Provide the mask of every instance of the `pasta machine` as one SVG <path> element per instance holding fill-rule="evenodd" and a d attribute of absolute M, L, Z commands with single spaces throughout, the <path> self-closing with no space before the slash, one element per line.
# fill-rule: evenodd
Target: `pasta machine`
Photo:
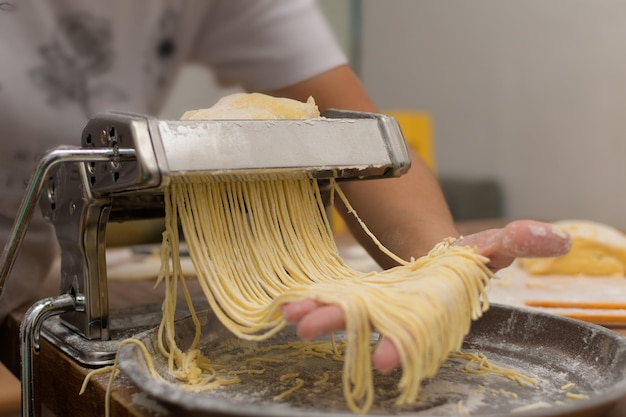
<path fill-rule="evenodd" d="M 116 341 L 112 334 L 115 323 L 109 310 L 106 267 L 106 225 L 110 222 L 163 216 L 163 191 L 173 175 L 229 173 L 243 177 L 252 173 L 305 173 L 317 179 L 381 178 L 401 175 L 410 167 L 410 156 L 399 126 L 393 118 L 379 114 L 330 110 L 319 119 L 295 120 L 236 120 L 168 121 L 142 115 L 121 113 L 102 113 L 90 119 L 82 133 L 82 146 L 56 148 L 46 153 L 35 170 L 20 208 L 10 237 L 4 249 L 0 266 L 0 296 L 11 271 L 30 219 L 38 204 L 46 218 L 54 225 L 62 253 L 60 296 L 39 301 L 29 309 L 22 323 L 21 340 L 23 409 L 31 407 L 30 376 L 33 352 L 38 350 L 40 333 L 80 363 L 90 366 L 109 364 L 115 357 Z M 131 330 L 123 334 L 124 338 L 133 334 Z M 60 316 L 45 323 L 46 318 Z"/>

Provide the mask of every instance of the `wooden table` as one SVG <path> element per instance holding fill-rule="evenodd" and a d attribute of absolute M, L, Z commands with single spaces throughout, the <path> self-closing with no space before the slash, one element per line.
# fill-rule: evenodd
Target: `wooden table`
<path fill-rule="evenodd" d="M 35 359 L 35 371 L 36 397 L 48 409 L 58 417 L 104 416 L 105 393 L 108 382 L 108 374 L 94 376 L 83 395 L 78 394 L 85 378 L 91 369 L 80 365 L 44 338 L 42 338 L 40 350 Z M 123 417 L 170 417 L 171 415 L 147 399 L 142 401 L 140 393 L 123 377 L 116 380 L 112 396 L 112 416 Z M 142 282 L 109 282 L 109 292 L 112 309 L 124 308 L 141 303 L 159 305 L 163 298 L 162 289 L 153 289 L 154 282 L 140 281 Z M 19 326 L 26 309 L 15 311 L 0 328 L 0 361 L 4 363 L 9 370 L 19 377 L 20 373 L 19 352 Z M 195 294 L 200 294 L 199 287 L 190 281 L 190 287 Z"/>
<path fill-rule="evenodd" d="M 84 394 L 79 397 L 78 393 L 85 377 L 90 370 L 76 363 L 53 345 L 43 340 L 40 351 L 36 358 L 35 378 L 36 386 L 36 398 L 57 416 L 70 417 L 99 416 L 104 415 L 104 398 L 108 375 L 95 376 Z M 116 381 L 112 393 L 112 416 L 123 417 L 174 417 L 138 391 L 123 376 Z M 161 290 L 153 290 L 153 282 L 109 282 L 109 291 L 112 309 L 121 308 L 139 303 L 150 304 L 159 304 L 163 298 Z M 0 329 L 0 359 L 14 374 L 19 375 L 19 348 L 18 344 L 19 326 L 24 311 L 15 311 Z M 601 417 L 622 417 L 626 415 L 626 397 L 612 409 L 605 412 Z M 476 228 L 480 230 L 492 225 L 492 223 L 478 224 L 473 223 L 463 230 L 463 234 L 470 234 Z M 56 295 L 53 288 L 42 288 L 42 297 Z M 199 288 L 191 282 L 192 293 L 200 294 Z M 616 332 L 626 336 L 626 328 L 614 328 Z M 577 417 L 584 417 L 578 413 Z"/>

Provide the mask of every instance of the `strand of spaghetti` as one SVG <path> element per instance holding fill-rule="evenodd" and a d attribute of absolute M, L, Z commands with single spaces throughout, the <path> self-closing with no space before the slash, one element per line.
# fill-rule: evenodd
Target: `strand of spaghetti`
<path fill-rule="evenodd" d="M 110 366 L 105 366 L 101 368 L 95 369 L 89 372 L 84 379 L 80 389 L 79 391 L 79 395 L 82 395 L 85 391 L 87 386 L 93 377 L 97 375 L 111 372 L 115 369 L 114 368 L 111 364 Z"/>
<path fill-rule="evenodd" d="M 358 215 L 355 209 L 351 205 L 343 192 L 334 179 L 331 179 L 331 183 L 334 190 L 340 198 L 350 214 L 352 214 L 357 221 L 361 227 L 369 237 L 378 247 L 381 251 L 401 265 L 404 265 L 408 262 L 399 257 L 385 247 L 376 237 Z"/>
<path fill-rule="evenodd" d="M 315 386 L 318 386 L 324 384 L 328 381 L 330 376 L 328 372 L 323 372 L 322 376 L 318 379 L 313 382 L 314 387 Z"/>
<path fill-rule="evenodd" d="M 525 383 L 529 385 L 536 386 L 538 383 L 536 379 L 527 376 L 516 370 L 500 366 L 493 363 L 482 353 L 471 353 L 458 351 L 450 354 L 449 358 L 460 358 L 468 361 L 464 369 L 466 372 L 478 374 L 497 374 L 512 380 L 521 385 Z M 473 369 L 472 364 L 478 365 Z"/>
<path fill-rule="evenodd" d="M 285 391 L 278 395 L 273 398 L 274 401 L 280 401 L 282 400 L 293 393 L 301 389 L 304 385 L 304 380 L 300 378 L 296 378 L 296 385 L 293 387 Z"/>
<path fill-rule="evenodd" d="M 230 285 L 220 285 L 219 281 L 219 277 L 227 277 L 236 272 L 232 268 L 228 268 L 231 263 L 225 263 L 217 264 L 218 269 L 215 274 L 211 274 L 204 263 L 194 261 L 205 259 L 194 255 L 196 251 L 191 248 L 201 245 L 202 241 L 194 240 L 197 237 L 191 232 L 189 242 L 192 258 L 197 268 L 208 271 L 213 279 L 200 280 L 201 285 L 205 294 L 209 300 L 212 307 L 220 317 L 220 320 L 230 322 L 233 330 L 240 333 L 244 329 L 255 331 L 259 328 L 249 329 L 250 323 L 246 323 L 245 312 L 241 310 L 235 302 L 243 298 L 243 293 Z M 205 246 L 214 246 L 219 250 L 233 245 L 223 245 L 215 244 Z M 210 235 L 219 236 L 219 233 L 207 234 Z M 185 225 L 184 214 L 181 222 Z M 223 311 L 229 311 L 228 317 Z M 202 230 L 202 227 L 196 227 L 197 230 Z M 280 329 L 277 328 L 271 331 L 275 332 Z M 218 259 L 233 259 L 224 257 Z M 262 278 L 262 273 L 258 275 Z"/>
<path fill-rule="evenodd" d="M 116 355 L 112 366 L 103 368 L 105 371 L 97 369 L 88 373 L 84 381 L 79 394 L 83 393 L 87 383 L 93 375 L 111 370 L 105 394 L 105 417 L 110 417 L 110 400 L 112 385 L 117 373 L 118 363 L 118 356 Z M 142 342 L 136 339 L 129 338 L 120 342 L 117 348 L 117 353 L 124 345 L 131 344 L 135 344 L 140 350 L 144 359 L 150 375 L 157 380 L 164 381 L 160 374 L 157 372 L 153 362 L 152 357 Z"/>
<path fill-rule="evenodd" d="M 437 357 L 437 352 L 446 352 L 453 347 L 457 347 L 469 328 L 470 318 L 479 316 L 482 312 L 480 300 L 489 276 L 480 257 L 466 257 L 467 263 L 483 265 L 478 281 L 470 279 L 477 273 L 465 274 L 458 272 L 465 269 L 463 262 L 458 269 L 436 265 L 438 271 L 428 283 L 421 282 L 417 292 L 414 288 L 416 283 L 427 278 L 416 279 L 419 270 L 427 276 L 428 262 L 419 260 L 381 275 L 364 275 L 357 282 L 370 283 L 370 287 L 349 290 L 354 296 L 346 297 L 347 290 L 341 290 L 341 286 L 351 283 L 358 274 L 339 263 L 340 279 L 322 274 L 324 283 L 306 276 L 329 273 L 316 265 L 337 263 L 324 258 L 327 249 L 308 251 L 294 244 L 287 256 L 310 260 L 307 264 L 310 270 L 290 274 L 297 285 L 283 294 L 297 295 L 296 299 L 313 298 L 324 302 L 338 304 L 344 309 L 347 319 L 347 337 L 349 341 L 345 359 L 344 388 L 348 405 L 354 410 L 367 410 L 372 404 L 371 368 L 363 365 L 369 356 L 370 328 L 372 324 L 384 334 L 395 335 L 394 343 L 401 347 L 404 376 L 399 385 L 404 392 L 398 399 L 399 403 L 414 401 L 417 396 L 420 380 L 437 368 L 444 357 Z M 219 282 L 218 277 L 233 277 L 235 284 L 221 281 L 221 288 L 207 289 L 205 293 L 215 295 L 218 310 L 227 311 L 220 318 L 228 328 L 240 337 L 259 340 L 279 328 L 266 326 L 270 314 L 277 313 L 278 308 L 257 308 L 267 301 L 257 302 L 251 309 L 240 305 L 250 294 L 247 273 L 242 276 L 238 264 L 233 269 L 232 262 L 219 262 L 218 275 L 201 281 Z M 298 242 L 314 240 L 324 228 L 311 221 L 307 222 L 288 209 L 284 214 L 292 228 L 284 227 L 285 232 L 299 228 L 310 235 L 307 239 L 297 239 Z M 422 293 L 423 302 L 431 311 L 442 313 L 427 321 L 421 310 L 415 314 L 394 314 L 388 310 L 391 304 L 397 310 L 399 293 L 411 295 L 399 298 L 406 300 L 399 311 L 411 311 Z M 230 197 L 229 212 L 240 211 L 238 216 L 228 216 L 228 222 L 253 224 L 247 216 L 254 216 L 254 197 L 245 207 Z M 245 242 L 237 256 L 245 263 L 252 263 L 244 255 L 246 248 L 262 249 L 263 245 L 247 236 L 231 230 L 225 234 Z M 464 308 L 459 308 L 455 302 L 450 306 L 435 303 L 438 294 L 454 293 L 455 297 L 468 300 Z M 257 263 L 257 277 L 265 290 L 270 291 L 271 287 L 263 282 L 276 276 Z M 460 328 L 449 333 L 461 335 L 454 338 L 428 336 L 431 328 L 449 329 Z M 418 344 L 426 347 L 421 359 L 411 355 L 409 347 L 414 345 L 418 338 Z M 188 243 L 190 248 L 203 243 L 184 227 L 185 233 L 193 236 Z M 376 316 L 376 311 L 384 312 L 383 317 L 395 317 L 391 324 Z M 273 301 L 279 305 L 289 300 L 282 294 Z M 462 249 L 449 247 L 446 243 L 445 248 L 454 254 L 463 253 Z M 179 207 L 183 227 L 190 218 L 182 213 L 183 208 Z M 213 259 L 231 259 L 232 252 Z M 433 251 L 433 258 L 438 260 L 443 251 Z M 270 329 L 262 335 L 251 334 L 261 329 Z M 447 271 L 454 283 L 441 277 Z M 201 223 L 194 223 L 194 229 L 203 230 Z M 380 294 L 393 292 L 392 300 Z M 293 192 L 284 194 L 296 202 Z M 274 252 L 265 251 L 261 255 L 271 257 Z M 217 248 L 231 247 L 217 242 Z M 462 257 L 449 257 L 458 263 Z M 322 291 L 322 285 L 329 285 L 328 291 Z M 288 233 L 281 239 L 288 243 Z M 187 201 L 187 205 L 193 205 L 195 201 Z M 192 249 L 192 259 L 197 256 Z M 412 370 L 421 376 L 416 378 Z M 239 215 L 247 210 L 247 215 Z M 414 323 L 422 323 L 417 328 Z"/>

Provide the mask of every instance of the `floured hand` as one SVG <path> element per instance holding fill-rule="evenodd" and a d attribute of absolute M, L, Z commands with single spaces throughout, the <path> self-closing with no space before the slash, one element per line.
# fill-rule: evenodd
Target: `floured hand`
<path fill-rule="evenodd" d="M 553 224 L 528 220 L 519 220 L 509 223 L 501 229 L 491 229 L 463 237 L 457 241 L 455 245 L 475 247 L 480 254 L 490 258 L 489 267 L 494 271 L 507 267 L 518 257 L 552 257 L 566 254 L 571 249 L 571 240 L 569 234 L 563 229 Z"/>
<path fill-rule="evenodd" d="M 490 259 L 488 266 L 495 271 L 510 265 L 516 257 L 544 257 L 559 256 L 568 252 L 571 246 L 571 239 L 565 231 L 552 224 L 527 220 L 519 220 L 510 223 L 500 229 L 491 229 L 461 238 L 454 244 L 475 247 L 479 253 Z M 305 300 L 283 305 L 283 315 L 288 322 L 298 323 L 297 333 L 299 337 L 305 340 L 310 340 L 319 336 L 344 329 L 345 325 L 345 317 L 342 309 L 338 306 L 323 304 L 313 300 Z M 373 363 L 375 368 L 381 372 L 385 373 L 389 372 L 399 365 L 400 359 L 396 349 L 390 341 L 383 339 L 373 354 Z"/>

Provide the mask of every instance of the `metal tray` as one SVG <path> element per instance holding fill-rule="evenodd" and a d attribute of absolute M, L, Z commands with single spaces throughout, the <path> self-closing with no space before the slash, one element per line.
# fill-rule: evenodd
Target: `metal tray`
<path fill-rule="evenodd" d="M 375 374 L 376 402 L 369 415 L 459 416 L 457 406 L 460 401 L 471 416 L 489 417 L 513 415 L 517 417 L 597 416 L 605 412 L 626 394 L 626 338 L 602 327 L 530 310 L 493 304 L 489 311 L 475 323 L 463 346 L 463 352 L 483 352 L 493 363 L 515 369 L 538 380 L 538 387 L 521 385 L 497 375 L 475 375 L 461 371 L 465 361 L 449 360 L 450 367 L 443 367 L 434 378 L 424 381 L 421 395 L 424 399 L 411 407 L 398 408 L 394 404 L 400 370 L 386 376 Z M 344 403 L 341 382 L 341 363 L 328 359 L 288 357 L 285 351 L 271 353 L 282 362 L 280 366 L 265 366 L 265 374 L 247 377 L 241 375 L 242 383 L 200 393 L 186 391 L 168 375 L 166 362 L 155 351 L 155 330 L 138 335 L 154 356 L 157 369 L 171 383 L 155 380 L 149 373 L 139 349 L 133 345 L 125 345 L 119 352 L 119 365 L 123 373 L 142 391 L 178 416 L 274 416 L 331 417 L 351 414 Z M 250 357 L 258 357 L 258 347 L 298 340 L 293 329 L 287 329 L 278 336 L 263 343 L 244 342 L 229 333 L 208 310 L 201 313 L 203 325 L 202 351 L 216 363 L 225 363 L 235 370 Z M 272 398 L 292 386 L 294 381 L 280 382 L 279 376 L 288 372 L 298 372 L 306 382 L 306 386 L 279 403 Z M 177 322 L 177 330 L 182 347 L 194 336 L 191 320 L 187 318 Z M 571 392 L 586 395 L 588 399 L 568 399 L 562 387 L 570 382 L 575 384 Z M 330 375 L 329 382 L 318 386 L 312 384 L 326 370 Z M 547 402 L 551 407 L 525 410 L 521 407 Z"/>

